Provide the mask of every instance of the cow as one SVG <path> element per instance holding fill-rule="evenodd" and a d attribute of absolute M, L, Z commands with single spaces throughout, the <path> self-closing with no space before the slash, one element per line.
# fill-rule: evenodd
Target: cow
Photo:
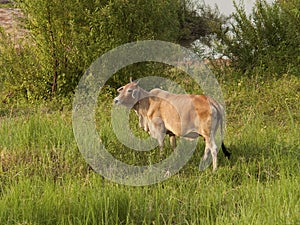
<path fill-rule="evenodd" d="M 205 151 L 202 159 L 205 161 L 211 153 L 213 164 L 213 171 L 217 170 L 217 155 L 218 151 L 215 139 L 218 128 L 220 128 L 222 137 L 224 112 L 223 106 L 211 97 L 204 95 L 182 94 L 174 94 L 157 88 L 153 89 L 149 92 L 141 88 L 138 84 L 138 82 L 131 82 L 117 89 L 119 94 L 114 100 L 114 104 L 126 106 L 127 108 L 131 108 L 135 111 L 139 118 L 139 123 L 141 127 L 157 140 L 161 151 L 163 150 L 165 133 L 169 135 L 172 148 L 175 148 L 175 136 L 182 137 L 189 139 L 195 139 L 202 135 L 205 141 Z M 229 158 L 231 153 L 226 148 L 222 139 L 222 150 L 226 157 Z"/>

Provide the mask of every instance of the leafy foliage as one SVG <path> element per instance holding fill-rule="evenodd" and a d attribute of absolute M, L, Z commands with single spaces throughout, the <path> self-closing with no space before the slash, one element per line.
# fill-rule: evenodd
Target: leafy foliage
<path fill-rule="evenodd" d="M 200 40 L 206 42 L 205 39 L 211 40 L 211 37 L 221 25 L 225 23 L 226 17 L 219 13 L 218 9 L 212 9 L 211 7 L 204 4 L 198 3 L 194 1 L 190 1 L 186 0 L 182 5 L 179 12 L 179 16 L 180 30 L 178 42 L 183 46 L 187 47 L 191 47 L 194 41 Z"/>
<path fill-rule="evenodd" d="M 298 66 L 300 62 L 299 53 L 300 49 L 299 28 L 299 1 L 295 0 L 289 1 L 279 1 L 270 5 L 264 0 L 258 0 L 251 15 L 248 17 L 244 8 L 235 4 L 236 11 L 232 16 L 230 25 L 223 27 L 222 31 L 217 34 L 223 48 L 223 54 L 231 59 L 236 67 L 243 71 L 249 71 L 255 68 L 261 68 L 272 73 L 281 74 L 291 72 L 295 72 L 299 70 Z"/>
<path fill-rule="evenodd" d="M 38 64 L 35 57 L 32 53 L 30 47 L 27 42 L 19 40 L 16 44 L 12 39 L 10 35 L 6 34 L 4 31 L 0 31 L 0 68 L 1 66 L 0 80 L 1 84 L 0 91 L 7 94 L 0 99 L 5 103 L 8 103 L 16 91 L 18 95 L 28 100 L 32 100 L 32 93 L 42 93 L 45 91 L 42 87 L 40 78 L 39 73 Z M 23 47 L 16 47 L 21 45 Z"/>
<path fill-rule="evenodd" d="M 29 30 L 26 43 L 21 41 L 18 50 L 14 49 L 14 43 L 8 38 L 0 38 L 5 43 L 0 51 L 6 52 L 0 56 L 0 63 L 6 66 L 5 70 L 1 72 L 1 80 L 5 80 L 7 92 L 12 92 L 31 101 L 42 99 L 59 99 L 72 95 L 75 88 L 80 78 L 90 64 L 98 57 L 104 53 L 122 44 L 134 41 L 156 39 L 179 43 L 188 46 L 195 40 L 210 33 L 208 22 L 212 20 L 213 14 L 205 12 L 204 7 L 195 7 L 190 0 L 171 0 L 163 1 L 155 0 L 143 1 L 139 0 L 131 1 L 115 0 L 117 1 L 99 0 L 94 1 L 90 0 L 73 1 L 69 0 L 61 1 L 55 0 L 51 1 L 45 0 L 17 0 L 16 7 L 21 8 L 24 14 L 23 21 L 27 30 Z M 112 84 L 128 82 L 128 77 L 139 71 L 149 72 L 153 69 L 153 65 L 138 65 L 127 69 L 117 75 Z M 159 72 L 165 69 L 158 68 Z"/>

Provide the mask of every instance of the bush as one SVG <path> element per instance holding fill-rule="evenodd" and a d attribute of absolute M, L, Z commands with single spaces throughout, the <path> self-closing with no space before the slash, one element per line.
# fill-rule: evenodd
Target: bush
<path fill-rule="evenodd" d="M 43 96 L 46 91 L 43 84 L 41 80 L 39 66 L 38 62 L 36 58 L 32 53 L 31 48 L 25 40 L 21 40 L 14 42 L 11 36 L 0 30 L 0 68 L 1 66 L 0 81 L 1 83 L 0 92 L 2 96 L 0 100 L 8 104 L 12 96 L 17 97 L 21 97 L 22 99 L 26 99 L 30 101 L 34 98 L 38 99 L 40 97 L 35 93 L 40 93 L 40 96 Z"/>
<path fill-rule="evenodd" d="M 15 96 L 20 96 L 33 102 L 39 100 L 70 98 L 80 78 L 91 63 L 104 53 L 120 45 L 130 42 L 141 40 L 161 40 L 180 43 L 189 46 L 199 37 L 209 35 L 211 31 L 208 25 L 210 21 L 218 21 L 219 17 L 210 11 L 206 12 L 205 7 L 199 5 L 197 10 L 191 0 L 172 0 L 162 1 L 158 0 L 140 1 L 128 1 L 118 0 L 114 1 L 102 0 L 93 1 L 89 0 L 74 1 L 70 0 L 61 1 L 57 0 L 50 1 L 46 0 L 16 0 L 16 7 L 21 8 L 24 15 L 23 21 L 28 33 L 27 41 L 20 43 L 18 49 L 14 49 L 14 44 L 7 38 L 2 37 L 0 41 L 5 43 L 1 48 L 0 63 L 6 67 L 1 73 L 0 78 L 5 84 L 5 93 L 13 92 Z M 128 82 L 130 76 L 137 77 L 154 73 L 154 68 L 157 74 L 163 73 L 165 69 L 160 66 L 154 67 L 150 64 L 141 64 L 126 68 L 112 79 L 111 84 L 116 86 Z"/>
<path fill-rule="evenodd" d="M 272 4 L 268 4 L 265 0 L 261 0 L 256 2 L 251 15 L 247 16 L 244 8 L 240 7 L 235 4 L 236 12 L 232 14 L 232 19 L 230 25 L 223 28 L 222 32 L 218 32 L 218 37 L 222 45 L 224 55 L 230 58 L 235 66 L 243 72 L 250 71 L 255 68 L 259 68 L 274 74 L 280 75 L 288 72 L 296 73 L 299 69 L 300 58 L 299 55 L 300 48 L 299 29 L 299 1 L 295 0 L 289 1 L 278 1 Z"/>

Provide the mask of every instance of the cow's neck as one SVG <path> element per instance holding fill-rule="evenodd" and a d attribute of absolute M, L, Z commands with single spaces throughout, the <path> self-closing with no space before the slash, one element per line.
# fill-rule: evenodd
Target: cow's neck
<path fill-rule="evenodd" d="M 149 101 L 150 93 L 142 89 L 140 89 L 139 99 L 140 99 L 133 107 L 134 111 L 135 109 L 138 114 L 144 114 L 147 110 L 148 112 L 149 105 Z"/>

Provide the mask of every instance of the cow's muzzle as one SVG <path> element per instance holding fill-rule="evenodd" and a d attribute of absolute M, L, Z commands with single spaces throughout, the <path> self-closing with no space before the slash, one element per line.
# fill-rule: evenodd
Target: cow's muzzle
<path fill-rule="evenodd" d="M 114 98 L 114 104 L 118 104 L 116 105 L 120 104 L 120 102 L 118 98 Z"/>

